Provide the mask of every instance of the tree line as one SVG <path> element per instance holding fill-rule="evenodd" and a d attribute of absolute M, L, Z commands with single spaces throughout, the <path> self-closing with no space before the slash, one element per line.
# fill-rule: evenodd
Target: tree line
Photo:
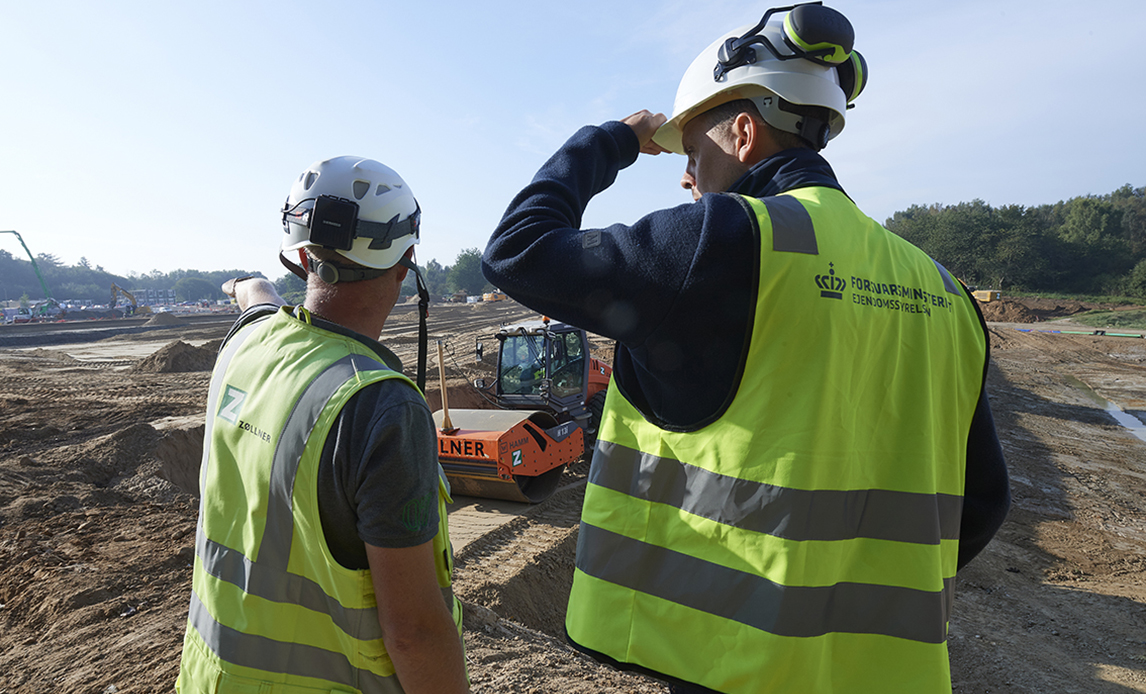
<path fill-rule="evenodd" d="M 443 266 L 433 259 L 424 266 L 419 266 L 430 296 L 436 299 L 459 292 L 469 295 L 474 295 L 495 289 L 486 280 L 481 271 L 481 252 L 477 247 L 460 251 L 452 266 Z M 412 273 L 406 277 L 403 287 L 403 295 L 411 295 L 416 293 Z"/>
<path fill-rule="evenodd" d="M 54 254 L 37 254 L 35 268 L 30 260 L 19 258 L 0 248 L 0 300 L 34 302 L 45 299 L 43 286 L 36 274 L 37 268 L 52 297 L 58 301 L 88 301 L 94 304 L 105 305 L 112 301 L 112 283 L 140 297 L 139 290 L 161 292 L 166 299 L 169 290 L 173 290 L 177 301 L 217 300 L 225 298 L 220 288 L 221 283 L 232 277 L 251 273 L 239 270 L 202 271 L 181 269 L 170 272 L 153 271 L 143 275 L 134 273 L 124 276 L 111 273 L 82 256 L 76 265 L 66 266 Z"/>
<path fill-rule="evenodd" d="M 1126 185 L 1109 194 L 1081 196 L 1053 204 L 1030 207 L 1015 205 L 993 207 L 980 200 L 954 205 L 911 206 L 908 210 L 895 213 L 885 224 L 888 229 L 916 245 L 969 285 L 992 289 L 1088 295 L 1122 296 L 1146 299 L 1146 188 Z"/>
<path fill-rule="evenodd" d="M 65 265 L 54 254 L 37 254 L 35 268 L 29 260 L 16 257 L 9 251 L 0 249 L 0 301 L 38 302 L 46 298 L 36 272 L 37 268 L 52 297 L 58 301 L 86 301 L 98 305 L 106 305 L 113 301 L 111 288 L 114 284 L 134 294 L 139 301 L 143 298 L 142 292 L 149 290 L 166 295 L 172 289 L 176 302 L 226 299 L 220 285 L 230 278 L 249 275 L 263 276 L 262 273 L 238 269 L 207 271 L 181 269 L 169 272 L 152 271 L 146 274 L 130 273 L 126 276 L 112 273 L 82 257 L 76 265 Z M 444 266 L 435 259 L 420 267 L 431 295 L 435 299 L 460 291 L 473 295 L 490 289 L 480 271 L 481 252 L 475 248 L 460 252 L 453 265 Z M 288 272 L 274 282 L 278 291 L 289 300 L 300 302 L 306 286 L 302 280 Z M 414 275 L 410 272 L 403 286 L 403 296 L 415 294 Z"/>
<path fill-rule="evenodd" d="M 993 207 L 981 200 L 950 205 L 913 206 L 886 219 L 885 227 L 918 246 L 969 285 L 995 289 L 1087 295 L 1104 294 L 1146 299 L 1146 188 L 1126 185 L 1109 194 L 1080 196 L 1053 204 L 1030 207 L 1015 205 Z M 223 300 L 220 284 L 230 278 L 254 273 L 242 270 L 153 272 L 117 276 L 83 258 L 74 266 L 66 266 L 51 254 L 36 255 L 37 265 L 55 299 L 84 300 L 105 305 L 110 300 L 112 282 L 129 291 L 174 289 L 177 301 Z M 481 250 L 474 248 L 461 250 L 452 265 L 443 265 L 434 258 L 419 268 L 434 300 L 459 292 L 471 295 L 492 289 L 480 272 Z M 0 249 L 0 299 L 43 299 L 43 292 L 31 263 Z M 305 283 L 288 272 L 274 282 L 287 301 L 300 302 Z M 416 293 L 413 273 L 409 273 L 403 286 L 404 297 Z"/>
<path fill-rule="evenodd" d="M 460 292 L 470 295 L 478 294 L 492 289 L 481 273 L 481 251 L 476 248 L 462 250 L 458 255 L 453 265 L 444 266 L 435 259 L 431 259 L 427 264 L 418 266 L 432 300 L 439 301 L 450 295 Z M 301 303 L 305 292 L 305 283 L 295 275 L 289 272 L 273 282 L 277 291 L 290 303 Z M 410 272 L 401 286 L 401 297 L 408 297 L 417 294 L 414 274 Z"/>

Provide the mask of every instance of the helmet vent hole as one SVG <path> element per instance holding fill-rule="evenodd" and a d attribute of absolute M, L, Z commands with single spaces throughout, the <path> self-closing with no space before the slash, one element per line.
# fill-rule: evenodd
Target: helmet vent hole
<path fill-rule="evenodd" d="M 307 190 L 311 188 L 318 177 L 318 173 L 311 171 L 306 173 L 306 179 L 303 187 Z"/>
<path fill-rule="evenodd" d="M 370 188 L 370 184 L 368 181 L 356 180 L 353 183 L 353 192 L 355 199 L 360 200 L 366 195 Z"/>
<path fill-rule="evenodd" d="M 386 184 L 378 184 L 375 192 L 375 196 L 378 196 L 388 192 L 392 189 Z"/>

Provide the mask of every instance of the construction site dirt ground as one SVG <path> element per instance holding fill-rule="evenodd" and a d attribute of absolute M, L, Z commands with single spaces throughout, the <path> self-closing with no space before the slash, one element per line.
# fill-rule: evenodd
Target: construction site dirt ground
<path fill-rule="evenodd" d="M 193 484 L 210 368 L 229 323 L 155 317 L 145 331 L 65 344 L 47 334 L 41 345 L 26 336 L 14 345 L 0 328 L 0 692 L 171 692 L 177 672 L 191 583 L 196 499 L 182 488 Z M 1014 506 L 992 545 L 959 575 L 949 641 L 956 692 L 1146 692 L 1146 442 L 1133 423 L 1146 419 L 1146 339 L 1042 332 L 1070 325 L 1030 322 L 1066 317 L 1085 307 L 1074 302 L 1006 299 L 985 307 L 992 337 L 989 394 L 1010 471 Z M 450 511 L 456 550 L 456 589 L 466 606 L 467 659 L 474 692 L 665 692 L 655 680 L 618 672 L 577 654 L 563 642 L 564 609 L 572 571 L 587 461 L 573 465 L 558 492 L 539 506 L 459 498 Z M 510 301 L 490 304 L 432 306 L 430 340 L 444 339 L 451 408 L 481 405 L 469 382 L 494 370 L 474 360 L 474 343 L 504 321 L 534 316 Z M 414 308 L 404 304 L 390 320 L 381 338 L 413 367 L 417 330 Z M 440 401 L 436 363 L 431 359 L 430 400 Z M 594 353 L 611 360 L 611 344 L 595 338 Z"/>

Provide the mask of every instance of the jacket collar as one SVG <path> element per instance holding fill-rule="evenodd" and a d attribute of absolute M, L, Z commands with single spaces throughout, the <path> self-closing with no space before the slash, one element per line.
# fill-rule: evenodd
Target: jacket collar
<path fill-rule="evenodd" d="M 794 189 L 815 186 L 833 188 L 844 192 L 828 162 L 816 152 L 805 148 L 795 148 L 782 151 L 758 163 L 731 186 L 728 192 L 741 194 L 756 198 L 772 196 Z"/>

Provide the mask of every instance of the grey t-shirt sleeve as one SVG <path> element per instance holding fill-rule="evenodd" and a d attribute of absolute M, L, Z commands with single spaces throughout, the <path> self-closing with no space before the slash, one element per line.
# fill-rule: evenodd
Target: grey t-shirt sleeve
<path fill-rule="evenodd" d="M 412 547 L 432 540 L 438 529 L 438 471 L 434 425 L 427 405 L 415 389 L 402 382 L 391 380 L 370 385 L 360 391 L 347 402 L 328 434 L 319 468 L 318 497 L 323 529 L 333 557 L 343 566 L 356 569 L 368 568 L 364 544 L 387 548 Z"/>

